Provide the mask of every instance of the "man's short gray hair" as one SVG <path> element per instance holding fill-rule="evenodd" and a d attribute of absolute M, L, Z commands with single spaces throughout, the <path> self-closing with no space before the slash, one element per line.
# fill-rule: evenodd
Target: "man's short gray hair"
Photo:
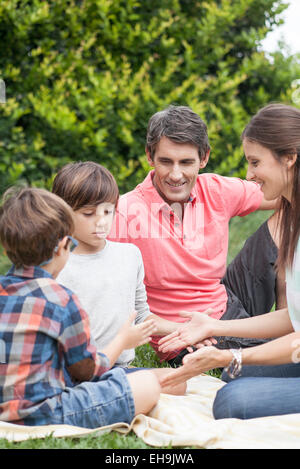
<path fill-rule="evenodd" d="M 156 113 L 150 118 L 147 129 L 146 148 L 150 154 L 150 155 L 153 160 L 155 154 L 156 148 L 161 138 L 164 136 L 177 143 L 188 143 L 196 146 L 201 161 L 204 158 L 207 152 L 210 148 L 207 132 L 207 127 L 200 117 L 187 106 L 180 106 L 170 105 L 165 109 Z"/>

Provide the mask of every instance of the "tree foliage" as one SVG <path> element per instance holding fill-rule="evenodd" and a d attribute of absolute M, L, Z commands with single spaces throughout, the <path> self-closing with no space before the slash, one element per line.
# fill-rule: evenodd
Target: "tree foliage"
<path fill-rule="evenodd" d="M 0 2 L 0 76 L 6 83 L 7 103 L 0 106 L 0 191 L 20 179 L 36 185 L 49 187 L 56 171 L 66 162 L 80 160 L 95 160 L 108 167 L 114 174 L 122 191 L 129 190 L 143 178 L 149 168 L 144 155 L 145 135 L 148 120 L 153 113 L 172 103 L 188 105 L 207 122 L 212 150 L 212 156 L 207 170 L 226 174 L 243 175 L 244 167 L 240 145 L 240 134 L 250 115 L 263 105 L 271 101 L 291 101 L 291 81 L 300 75 L 296 59 L 279 52 L 270 57 L 259 51 L 259 44 L 268 31 L 277 25 L 286 2 L 271 0 L 145 0 L 4 0 Z"/>

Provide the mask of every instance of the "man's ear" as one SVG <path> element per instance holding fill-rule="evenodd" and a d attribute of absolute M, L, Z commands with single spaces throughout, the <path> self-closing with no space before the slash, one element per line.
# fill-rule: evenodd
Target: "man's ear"
<path fill-rule="evenodd" d="M 204 158 L 203 157 L 200 163 L 200 168 L 203 169 L 205 168 L 208 162 L 210 154 L 210 150 L 208 150 L 205 155 Z"/>
<path fill-rule="evenodd" d="M 146 147 L 145 150 L 148 162 L 151 167 L 154 167 L 154 162 L 152 158 L 148 149 Z"/>

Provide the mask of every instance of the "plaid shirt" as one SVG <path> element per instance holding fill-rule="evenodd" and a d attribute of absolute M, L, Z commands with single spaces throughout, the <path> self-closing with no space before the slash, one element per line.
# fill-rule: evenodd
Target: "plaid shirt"
<path fill-rule="evenodd" d="M 12 267 L 6 276 L 0 276 L 0 420 L 35 425 L 34 412 L 39 415 L 39 424 L 41 424 L 41 416 L 49 414 L 51 407 L 46 400 L 56 395 L 59 401 L 60 395 L 65 388 L 64 371 L 64 365 L 69 366 L 87 358 L 92 359 L 95 363 L 94 375 L 92 380 L 98 380 L 101 375 L 109 369 L 108 359 L 105 355 L 96 353 L 96 348 L 91 342 L 88 316 L 81 306 L 77 297 L 71 291 L 57 283 L 47 271 L 38 267 L 33 267 L 18 269 Z"/>

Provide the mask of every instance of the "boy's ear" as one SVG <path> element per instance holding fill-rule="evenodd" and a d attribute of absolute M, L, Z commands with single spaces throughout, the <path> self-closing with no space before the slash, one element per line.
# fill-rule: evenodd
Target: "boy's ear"
<path fill-rule="evenodd" d="M 65 236 L 64 238 L 59 241 L 57 247 L 55 251 L 55 254 L 59 256 L 63 254 L 67 248 L 69 241 L 69 240 L 68 236 Z"/>

